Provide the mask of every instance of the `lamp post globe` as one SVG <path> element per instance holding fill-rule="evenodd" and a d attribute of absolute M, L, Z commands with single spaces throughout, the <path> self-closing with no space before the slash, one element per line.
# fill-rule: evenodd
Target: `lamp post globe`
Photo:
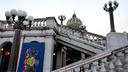
<path fill-rule="evenodd" d="M 29 24 L 28 23 L 29 26 L 29 30 L 31 27 L 33 19 L 34 20 L 33 16 L 29 16 L 28 18 Z"/>
<path fill-rule="evenodd" d="M 109 1 L 108 5 L 109 3 L 109 6 L 112 6 L 112 1 Z"/>
<path fill-rule="evenodd" d="M 11 15 L 10 11 L 6 11 L 5 14 L 6 17 L 11 17 Z"/>
<path fill-rule="evenodd" d="M 9 19 L 11 16 L 11 15 L 10 11 L 7 11 L 5 12 L 6 20 L 9 21 Z"/>
<path fill-rule="evenodd" d="M 13 21 L 15 20 L 15 15 L 16 17 L 17 13 L 16 9 L 13 9 L 10 11 Z"/>
<path fill-rule="evenodd" d="M 10 10 L 12 17 L 13 15 L 16 16 L 17 14 L 17 10 L 15 9 L 11 9 L 11 12 Z"/>
<path fill-rule="evenodd" d="M 34 20 L 33 16 L 29 16 L 28 19 L 29 21 L 33 21 Z"/>

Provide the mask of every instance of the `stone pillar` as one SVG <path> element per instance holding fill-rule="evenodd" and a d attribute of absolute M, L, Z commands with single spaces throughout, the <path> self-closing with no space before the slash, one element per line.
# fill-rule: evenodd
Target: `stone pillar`
<path fill-rule="evenodd" d="M 43 72 L 51 72 L 52 68 L 52 65 L 53 61 L 52 63 L 53 59 L 53 55 L 54 45 L 54 41 L 53 36 L 46 36 L 45 39 L 45 48 L 44 61 L 43 68 Z"/>
<path fill-rule="evenodd" d="M 58 49 L 57 54 L 56 67 L 56 69 L 60 68 L 66 65 L 66 52 L 64 48 L 66 47 L 60 47 L 62 48 Z"/>
<path fill-rule="evenodd" d="M 119 33 L 115 32 L 111 32 L 107 34 L 107 48 L 108 50 L 112 50 L 118 48 L 125 46 L 128 44 L 128 34 L 126 33 Z"/>
<path fill-rule="evenodd" d="M 66 52 L 67 48 L 65 47 L 63 47 L 62 50 L 62 66 L 65 66 L 66 64 Z"/>
<path fill-rule="evenodd" d="M 56 58 L 57 58 L 56 61 L 56 69 L 60 68 L 61 66 L 62 68 L 62 50 L 63 49 L 59 48 L 56 55 L 57 55 Z"/>
<path fill-rule="evenodd" d="M 83 53 L 81 53 L 81 59 L 84 60 L 85 58 L 85 54 Z"/>
<path fill-rule="evenodd" d="M 56 28 L 57 30 L 57 23 L 54 17 L 47 17 L 46 19 L 46 23 L 47 27 L 52 28 Z"/>

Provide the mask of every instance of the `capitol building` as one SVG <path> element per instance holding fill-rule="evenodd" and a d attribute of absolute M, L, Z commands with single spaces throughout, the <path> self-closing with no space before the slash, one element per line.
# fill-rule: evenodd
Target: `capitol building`
<path fill-rule="evenodd" d="M 121 33 L 114 31 L 114 27 L 106 36 L 104 36 L 90 32 L 87 30 L 85 24 L 78 18 L 76 13 L 74 13 L 70 19 L 69 18 L 65 25 L 63 22 L 66 18 L 65 16 L 61 15 L 58 17 L 61 22 L 60 25 L 57 21 L 55 17 L 35 18 L 31 21 L 27 24 L 27 22 L 25 25 L 25 21 L 28 21 L 29 19 L 25 19 L 22 17 L 18 17 L 19 21 L 14 21 L 13 14 L 12 16 L 13 20 L 12 21 L 8 19 L 8 15 L 6 21 L 4 20 L 0 20 L 0 72 L 128 72 L 128 33 L 124 32 L 125 33 Z M 33 19 L 31 17 L 30 20 L 31 20 Z"/>

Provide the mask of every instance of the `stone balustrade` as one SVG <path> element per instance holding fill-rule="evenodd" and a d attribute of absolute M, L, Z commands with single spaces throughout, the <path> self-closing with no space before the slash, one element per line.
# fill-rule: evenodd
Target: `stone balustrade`
<path fill-rule="evenodd" d="M 77 29 L 71 28 L 67 26 L 60 26 L 60 30 L 59 28 L 61 34 L 65 34 L 69 36 L 71 35 L 83 40 L 88 41 L 90 43 L 94 43 L 104 47 L 106 47 L 106 37 L 92 33 L 88 32 L 85 30 Z"/>
<path fill-rule="evenodd" d="M 124 46 L 126 47 L 119 48 L 115 50 L 111 51 L 107 51 L 103 53 L 99 54 L 85 60 L 81 60 L 77 62 L 67 66 L 61 68 L 53 71 L 51 72 L 128 72 L 128 46 Z"/>
<path fill-rule="evenodd" d="M 34 20 L 31 26 L 30 30 L 40 30 L 45 29 L 45 30 L 50 28 L 47 23 L 47 19 L 48 20 L 52 19 L 56 22 L 55 18 L 53 17 L 47 17 L 45 18 L 40 18 L 34 19 Z M 5 31 L 14 30 L 13 27 L 13 25 L 11 25 L 7 24 L 7 22 L 3 20 L 0 20 L 0 31 Z M 25 30 L 29 29 L 29 26 L 28 25 L 24 25 L 25 29 Z M 56 24 L 57 24 L 58 23 L 56 23 Z"/>
<path fill-rule="evenodd" d="M 34 21 L 32 25 L 32 27 L 42 27 L 46 26 L 46 18 L 37 18 L 39 19 L 34 19 Z"/>

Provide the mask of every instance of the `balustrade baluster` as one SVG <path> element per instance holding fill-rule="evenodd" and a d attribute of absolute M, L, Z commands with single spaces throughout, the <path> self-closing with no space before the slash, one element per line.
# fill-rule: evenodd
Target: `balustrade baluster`
<path fill-rule="evenodd" d="M 38 20 L 35 25 L 37 28 L 38 24 Z"/>
<path fill-rule="evenodd" d="M 96 36 L 92 35 L 92 42 L 95 42 L 95 37 Z"/>
<path fill-rule="evenodd" d="M 80 68 L 80 72 L 85 72 L 84 66 L 81 66 Z"/>
<path fill-rule="evenodd" d="M 101 62 L 101 65 L 100 72 L 107 72 L 105 67 L 103 62 L 102 64 Z"/>
<path fill-rule="evenodd" d="M 40 27 L 41 22 L 39 20 L 38 23 L 38 27 Z"/>
<path fill-rule="evenodd" d="M 115 72 L 114 69 L 115 67 L 112 61 L 110 61 L 109 64 L 108 72 Z"/>
<path fill-rule="evenodd" d="M 110 58 L 114 65 L 115 65 L 115 63 L 117 58 L 113 53 L 111 57 L 110 55 Z"/>
<path fill-rule="evenodd" d="M 122 67 L 122 63 L 120 57 L 121 56 L 122 56 L 120 52 L 116 54 L 117 56 L 116 55 L 117 58 L 115 62 L 116 72 L 122 72 L 123 71 Z"/>
<path fill-rule="evenodd" d="M 43 26 L 46 26 L 46 23 L 47 22 L 43 21 Z"/>
<path fill-rule="evenodd" d="M 102 59 L 101 62 L 104 63 L 104 67 L 105 67 L 107 71 L 108 69 L 109 62 L 107 60 L 109 59 L 106 57 Z"/>
<path fill-rule="evenodd" d="M 34 21 L 33 27 L 37 26 L 36 25 L 36 21 Z"/>
<path fill-rule="evenodd" d="M 80 67 L 78 67 L 73 70 L 76 72 L 80 72 Z"/>
<path fill-rule="evenodd" d="M 84 68 L 85 72 L 90 72 L 89 68 L 89 64 L 85 64 L 87 65 L 84 65 Z"/>
<path fill-rule="evenodd" d="M 106 41 L 106 40 L 102 39 L 101 43 L 104 47 L 106 44 L 105 45 Z"/>
<path fill-rule="evenodd" d="M 39 24 L 40 28 L 42 26 L 41 22 L 40 20 Z"/>
<path fill-rule="evenodd" d="M 97 61 L 93 62 L 93 63 L 91 67 L 92 72 L 99 72 L 97 71 L 99 67 L 98 65 L 98 61 Z"/>
<path fill-rule="evenodd" d="M 124 67 L 123 65 L 124 71 L 124 72 L 128 72 L 128 50 L 125 50 L 124 63 Z"/>

